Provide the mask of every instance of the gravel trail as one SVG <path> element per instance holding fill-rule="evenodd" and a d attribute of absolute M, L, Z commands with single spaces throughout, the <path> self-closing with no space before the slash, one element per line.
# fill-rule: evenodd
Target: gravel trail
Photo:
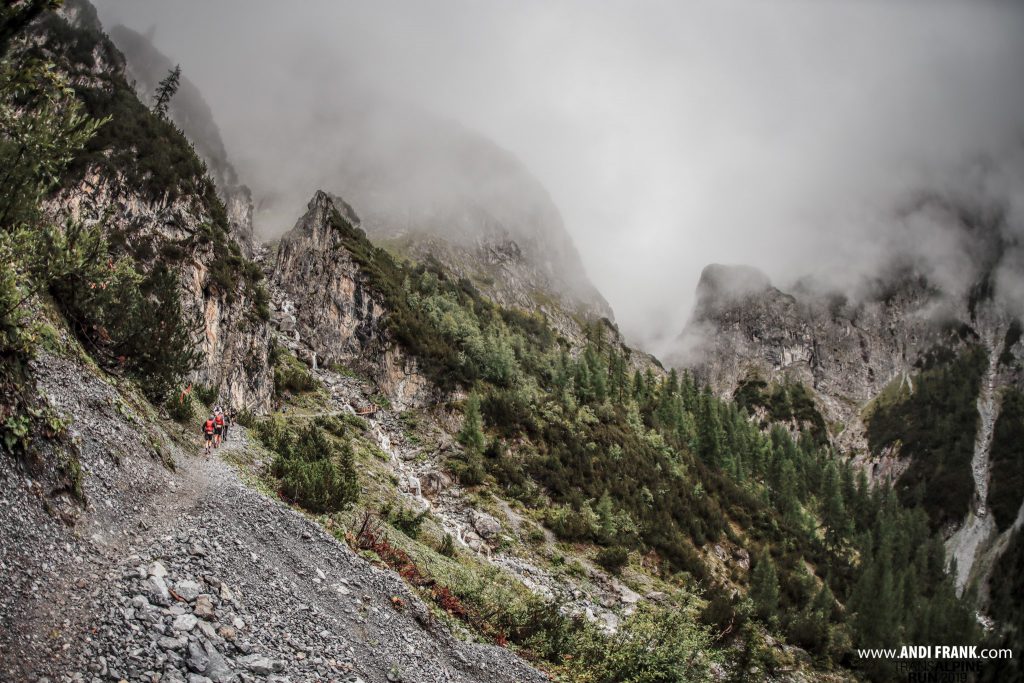
<path fill-rule="evenodd" d="M 64 396 L 80 436 L 89 507 L 72 527 L 44 510 L 39 483 L 26 478 L 13 458 L 0 454 L 0 543 L 0 681 L 158 681 L 195 683 L 237 681 L 494 682 L 547 680 L 506 649 L 457 642 L 395 574 L 371 565 L 304 516 L 248 487 L 222 456 L 247 448 L 245 430 L 235 429 L 227 446 L 208 458 L 166 442 L 178 465 L 172 473 L 144 450 L 104 432 L 105 417 L 126 410 L 115 406 L 116 392 L 100 380 L 69 385 L 60 379 L 70 369 L 58 363 L 47 378 Z"/>

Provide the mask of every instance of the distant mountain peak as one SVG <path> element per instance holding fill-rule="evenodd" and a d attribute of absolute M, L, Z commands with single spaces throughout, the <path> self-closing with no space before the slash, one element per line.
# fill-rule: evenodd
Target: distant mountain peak
<path fill-rule="evenodd" d="M 762 293 L 772 287 L 770 279 L 761 271 L 751 266 L 743 265 L 726 265 L 714 263 L 709 265 L 704 268 L 699 279 L 697 289 L 698 300 L 703 301 L 725 297 L 733 299 Z"/>

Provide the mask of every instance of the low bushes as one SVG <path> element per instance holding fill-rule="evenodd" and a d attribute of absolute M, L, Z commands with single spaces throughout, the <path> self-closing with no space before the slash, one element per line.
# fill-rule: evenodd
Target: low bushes
<path fill-rule="evenodd" d="M 276 348 L 273 355 L 275 395 L 281 396 L 286 392 L 299 393 L 316 390 L 319 384 L 307 367 L 292 354 L 284 349 Z"/>
<path fill-rule="evenodd" d="M 255 433 L 262 443 L 276 454 L 271 470 L 273 475 L 279 480 L 282 495 L 310 511 L 324 513 L 342 510 L 358 499 L 359 485 L 354 466 L 352 449 L 349 443 L 339 445 L 318 423 L 314 422 L 300 428 L 289 425 L 278 419 L 267 419 L 256 424 Z"/>

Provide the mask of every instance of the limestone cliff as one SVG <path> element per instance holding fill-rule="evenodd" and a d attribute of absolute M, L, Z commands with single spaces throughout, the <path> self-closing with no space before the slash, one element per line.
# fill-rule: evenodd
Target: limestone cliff
<path fill-rule="evenodd" d="M 184 319 L 195 340 L 199 358 L 190 380 L 214 390 L 222 400 L 239 409 L 267 410 L 273 391 L 273 378 L 267 362 L 271 332 L 260 318 L 263 294 L 255 278 L 259 271 L 246 263 L 245 253 L 251 253 L 251 202 L 243 187 L 230 191 L 226 205 L 218 198 L 204 165 L 179 130 L 141 105 L 127 81 L 125 59 L 104 34 L 91 5 L 81 0 L 69 3 L 60 15 L 49 15 L 35 28 L 34 48 L 68 74 L 75 89 L 87 100 L 91 116 L 111 118 L 90 144 L 89 152 L 73 165 L 64 186 L 49 200 L 47 210 L 58 223 L 67 220 L 100 225 L 118 251 L 132 256 L 143 270 L 165 266 L 178 274 Z M 69 49 L 66 36 L 73 36 L 77 50 Z"/>
<path fill-rule="evenodd" d="M 111 177 L 93 173 L 88 175 L 80 184 L 61 193 L 51 207 L 53 213 L 89 224 L 100 222 L 108 234 L 127 235 L 134 243 L 149 242 L 156 249 L 178 249 L 187 254 L 178 264 L 183 312 L 186 322 L 192 330 L 201 359 L 192 376 L 193 381 L 213 389 L 231 407 L 260 411 L 268 409 L 273 391 L 273 377 L 268 365 L 270 333 L 254 311 L 253 290 L 243 281 L 221 282 L 214 271 L 229 243 L 206 243 L 188 251 L 177 245 L 192 244 L 211 218 L 196 197 L 184 196 L 170 202 L 153 201 L 125 182 L 123 177 Z"/>
<path fill-rule="evenodd" d="M 842 294 L 801 288 L 790 294 L 772 286 L 766 275 L 748 267 L 709 265 L 703 272 L 697 288 L 697 302 L 691 318 L 679 339 L 669 364 L 690 368 L 721 395 L 731 395 L 743 379 L 755 377 L 803 384 L 814 390 L 821 412 L 834 426 L 833 435 L 853 450 L 866 450 L 862 432 L 844 437 L 842 426 L 856 431 L 860 410 L 891 382 L 911 372 L 918 357 L 934 345 L 950 338 L 949 323 L 955 314 L 953 310 L 938 311 L 939 297 L 921 280 L 908 279 L 901 288 L 852 303 Z"/>
<path fill-rule="evenodd" d="M 336 221 L 351 229 L 359 228 L 359 220 L 352 208 L 322 192 L 317 192 L 308 205 L 308 211 L 280 241 L 272 273 L 272 283 L 280 294 L 275 302 L 275 322 L 282 330 L 291 335 L 297 347 L 312 365 L 341 363 L 360 370 L 370 376 L 393 403 L 402 406 L 420 404 L 429 394 L 428 381 L 417 372 L 415 360 L 407 357 L 390 336 L 385 323 L 386 309 L 381 299 L 372 291 L 367 278 L 348 250 L 343 246 Z"/>

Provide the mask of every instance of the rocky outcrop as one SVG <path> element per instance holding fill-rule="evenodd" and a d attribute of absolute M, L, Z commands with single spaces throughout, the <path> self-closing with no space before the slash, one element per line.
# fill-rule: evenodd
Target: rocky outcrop
<path fill-rule="evenodd" d="M 364 373 L 372 378 L 393 403 L 401 407 L 422 404 L 430 394 L 430 382 L 418 371 L 415 359 L 408 357 L 392 339 L 386 324 L 387 310 L 349 251 L 345 248 L 334 224 L 335 220 L 343 221 L 347 227 L 357 227 L 360 221 L 350 206 L 318 191 L 308 205 L 308 210 L 292 230 L 281 239 L 272 276 L 273 285 L 282 296 L 276 303 L 275 322 L 305 353 L 310 364 L 341 364 Z"/>
<path fill-rule="evenodd" d="M 192 381 L 216 389 L 222 401 L 236 408 L 260 412 L 268 409 L 273 391 L 273 377 L 268 364 L 270 330 L 255 314 L 251 291 L 244 281 L 235 282 L 234 291 L 226 291 L 210 271 L 217 258 L 214 242 L 192 248 L 179 263 L 183 317 L 193 333 L 200 360 L 192 376 Z M 195 196 L 183 195 L 173 201 L 153 200 L 129 185 L 120 177 L 112 178 L 90 172 L 79 185 L 61 193 L 49 207 L 51 213 L 87 223 L 101 223 L 109 234 L 130 235 L 133 241 L 149 240 L 155 250 L 187 244 L 211 220 L 203 203 Z"/>
<path fill-rule="evenodd" d="M 250 258 L 254 255 L 255 247 L 253 216 L 254 209 L 251 191 L 244 185 L 228 186 L 227 188 L 220 191 L 225 205 L 229 226 L 246 256 Z"/>

